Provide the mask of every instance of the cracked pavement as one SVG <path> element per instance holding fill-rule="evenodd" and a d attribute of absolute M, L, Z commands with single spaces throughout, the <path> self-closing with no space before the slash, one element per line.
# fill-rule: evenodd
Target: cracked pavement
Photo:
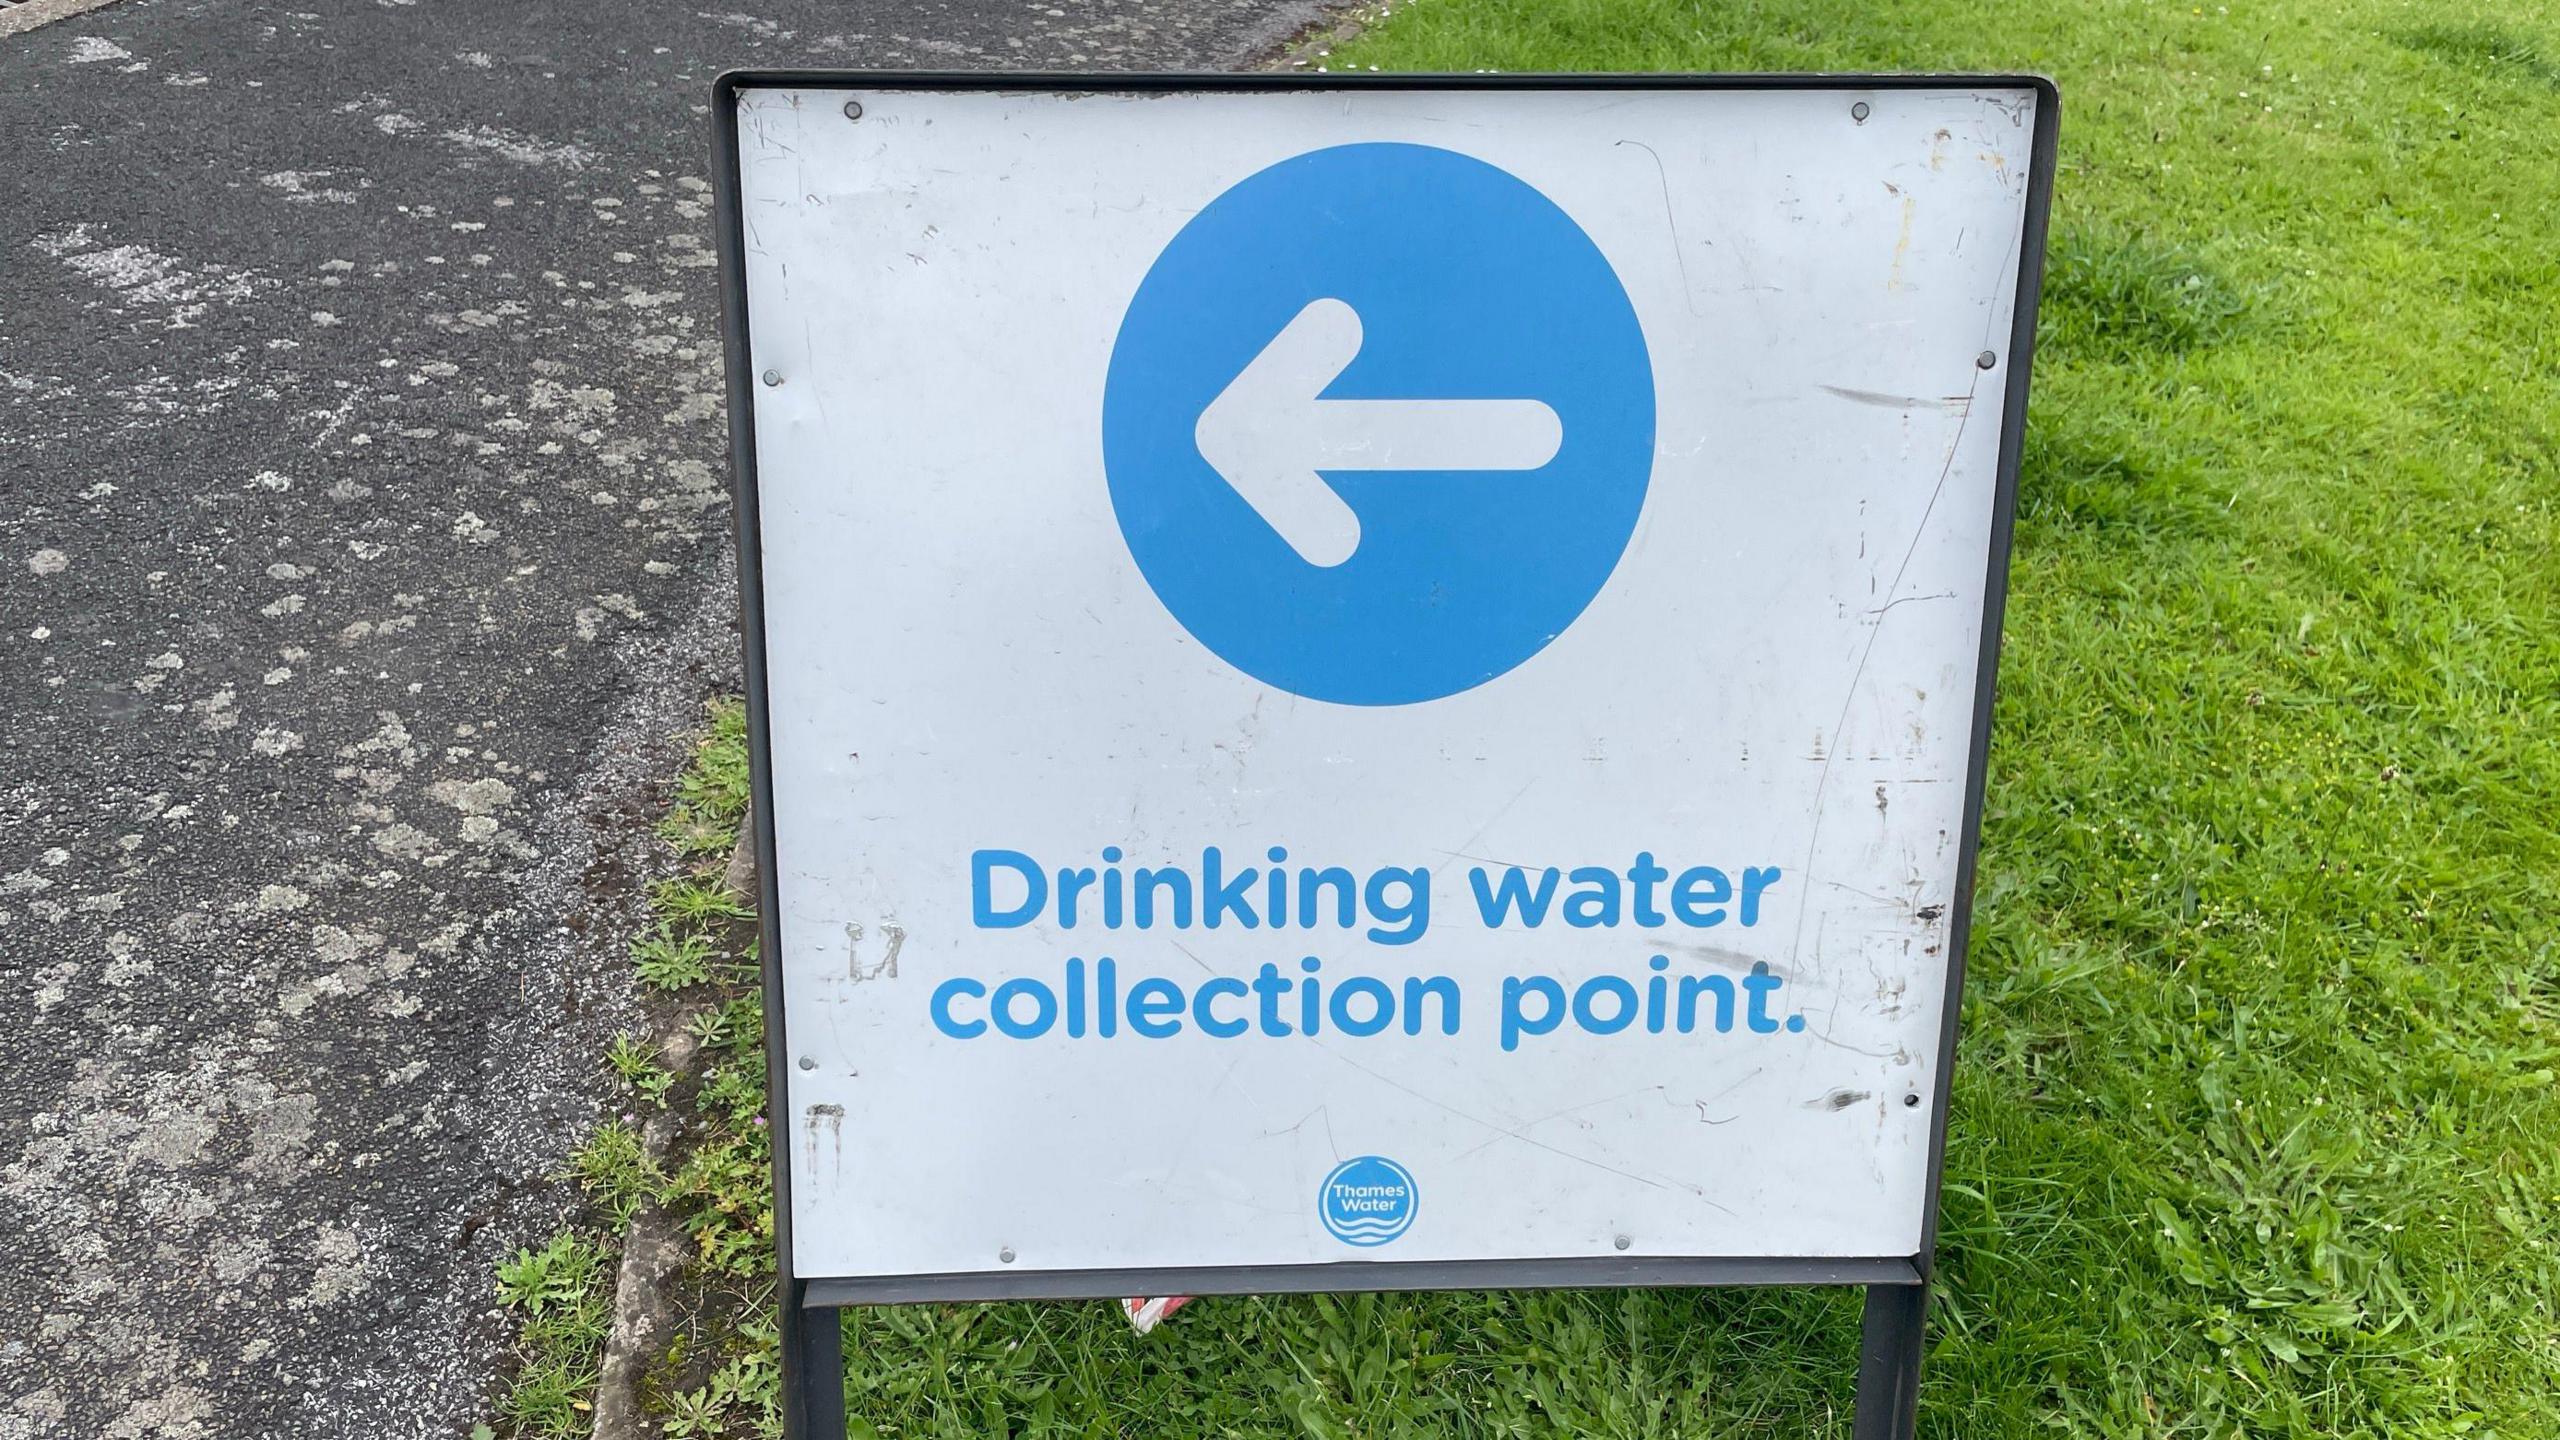
<path fill-rule="evenodd" d="M 596 1056 L 636 1011 L 625 958 L 645 881 L 668 863 L 648 832 L 705 695 L 735 675 L 706 101 L 713 75 L 731 65 L 1213 68 L 1269 47 L 1315 18 L 1296 0 L 1100 0 L 1071 7 L 968 0 L 761 4 L 753 15 L 638 0 L 601 5 L 325 0 L 306 8 L 129 0 L 0 41 L 0 666 L 0 1201 L 0 1437 L 460 1436 L 487 1410 L 506 1333 L 490 1307 L 492 1262 L 559 1224 L 574 1198 L 554 1176 L 606 1099 Z"/>

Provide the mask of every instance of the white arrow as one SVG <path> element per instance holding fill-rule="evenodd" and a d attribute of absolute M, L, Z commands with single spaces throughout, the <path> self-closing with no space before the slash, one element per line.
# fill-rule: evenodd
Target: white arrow
<path fill-rule="evenodd" d="M 1562 424 L 1549 405 L 1528 399 L 1384 400 L 1318 398 L 1355 359 L 1364 339 L 1359 315 L 1348 303 L 1327 297 L 1303 308 L 1201 413 L 1194 432 L 1200 456 L 1308 563 L 1328 568 L 1349 560 L 1361 541 L 1359 516 L 1323 478 L 1322 471 L 1516 471 L 1537 469 L 1552 460 L 1561 446 Z"/>

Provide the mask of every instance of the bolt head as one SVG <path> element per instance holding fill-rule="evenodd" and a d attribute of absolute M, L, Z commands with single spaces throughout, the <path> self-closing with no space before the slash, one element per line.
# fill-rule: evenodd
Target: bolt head
<path fill-rule="evenodd" d="M 1615 1249 L 1622 1251 L 1629 1250 L 1633 1241 L 1629 1235 L 1621 1234 L 1614 1237 L 1613 1244 Z"/>
<path fill-rule="evenodd" d="M 768 368 L 762 372 L 761 379 L 762 383 L 769 387 L 781 386 L 783 378 L 780 372 L 775 369 Z"/>
<path fill-rule="evenodd" d="M 1990 370 L 1998 364 L 1998 357 L 1996 352 L 1989 350 L 1983 350 L 1976 359 L 1977 368 L 1984 370 Z"/>
<path fill-rule="evenodd" d="M 1016 1252 L 1010 1245 L 1000 1248 L 999 1257 L 1001 1263 L 1012 1264 L 1016 1258 Z"/>
<path fill-rule="evenodd" d="M 846 119 L 857 122 L 863 115 L 863 107 L 859 101 L 848 99 L 842 107 Z"/>

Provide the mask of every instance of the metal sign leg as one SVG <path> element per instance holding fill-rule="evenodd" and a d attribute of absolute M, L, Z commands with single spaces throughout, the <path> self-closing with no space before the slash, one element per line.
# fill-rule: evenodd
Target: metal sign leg
<path fill-rule="evenodd" d="M 846 1434 L 840 1314 L 835 1308 L 804 1309 L 802 1285 L 788 1281 L 780 1310 L 781 1390 L 784 1407 L 784 1434 L 792 1440 L 840 1440 Z"/>
<path fill-rule="evenodd" d="M 1926 1285 L 1874 1285 L 1866 1288 L 1860 1361 L 1852 1435 L 1854 1440 L 1916 1440 L 1918 1387 L 1923 1348 L 1928 1292 Z"/>

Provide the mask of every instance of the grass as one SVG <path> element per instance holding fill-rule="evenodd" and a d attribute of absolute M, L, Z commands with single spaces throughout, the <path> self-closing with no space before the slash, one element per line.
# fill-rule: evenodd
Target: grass
<path fill-rule="evenodd" d="M 671 1440 L 777 1431 L 771 1254 L 773 1248 L 759 1007 L 753 942 L 736 924 L 751 913 L 728 897 L 721 875 L 746 813 L 748 784 L 743 706 L 717 702 L 659 833 L 681 861 L 680 873 L 651 886 L 651 924 L 631 949 L 635 979 L 681 1014 L 693 1059 L 671 1065 L 667 1047 L 639 1034 L 620 1035 L 601 1060 L 630 1107 L 599 1124 L 574 1154 L 568 1174 L 590 1201 L 584 1221 L 499 1265 L 496 1296 L 517 1322 L 514 1365 L 487 1439 L 558 1440 L 587 1435 L 613 1301 L 611 1248 L 642 1205 L 662 1206 L 696 1243 L 677 1339 L 651 1368 L 646 1394 Z M 662 1116 L 678 1122 L 680 1139 L 667 1160 L 653 1159 L 643 1128 Z"/>
<path fill-rule="evenodd" d="M 517 1367 L 499 1406 L 500 1418 L 518 1435 L 561 1436 L 585 1435 L 592 1427 L 592 1401 L 600 1352 L 611 1321 L 613 1261 L 606 1247 L 594 1238 L 565 1230 L 539 1249 L 527 1248 L 496 1266 L 496 1297 L 517 1321 Z"/>
<path fill-rule="evenodd" d="M 1408 0 L 1322 63 L 1366 69 L 2044 69 L 2066 96 L 2053 260 L 2026 465 L 1962 1057 L 1952 1113 L 1941 1287 L 1923 1396 L 1923 1433 L 1966 1440 L 2074 1436 L 2539 1440 L 2560 1422 L 2560 590 L 2560 82 L 2560 19 L 2530 7 L 2291 0 L 2225 6 L 2078 0 L 2032 7 L 1828 0 Z M 1843 1293 L 1659 1292 L 1204 1301 L 1142 1340 L 1107 1305 L 923 1307 L 847 1314 L 848 1384 L 858 1437 L 1844 1437 L 1857 1312 Z M 750 996 L 725 1002 L 727 1088 L 702 1103 L 714 1141 L 681 1183 L 707 1262 L 751 1316 L 766 1242 Z M 721 1340 L 717 1367 L 668 1399 L 682 1434 L 753 1433 L 771 1421 L 770 1332 Z"/>
<path fill-rule="evenodd" d="M 2538 44 L 2528 36 L 2495 23 L 2475 22 L 2456 24 L 2422 24 L 2401 32 L 2397 37 L 2408 46 L 2493 75 L 2519 76 L 2549 85 L 2560 85 L 2560 68 L 2543 58 Z"/>

